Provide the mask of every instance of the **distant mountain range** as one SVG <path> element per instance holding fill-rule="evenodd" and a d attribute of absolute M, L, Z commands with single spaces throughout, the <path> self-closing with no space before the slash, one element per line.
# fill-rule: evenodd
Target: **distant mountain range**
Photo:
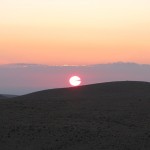
<path fill-rule="evenodd" d="M 66 87 L 70 87 L 68 80 L 73 75 L 78 75 L 81 77 L 82 81 L 82 85 L 97 83 L 113 81 L 124 81 L 128 80 L 137 81 L 146 81 L 150 82 L 150 65 L 146 64 L 127 63 L 119 62 L 118 63 L 102 64 L 91 65 L 83 66 L 70 66 L 66 65 L 62 66 L 52 66 L 37 64 L 32 64 L 20 63 L 16 64 L 0 65 L 0 93 L 6 93 L 10 94 L 19 95 L 25 94 L 40 90 L 46 89 L 59 88 Z"/>
<path fill-rule="evenodd" d="M 0 94 L 0 99 L 4 99 L 17 97 L 17 95 L 12 95 Z"/>

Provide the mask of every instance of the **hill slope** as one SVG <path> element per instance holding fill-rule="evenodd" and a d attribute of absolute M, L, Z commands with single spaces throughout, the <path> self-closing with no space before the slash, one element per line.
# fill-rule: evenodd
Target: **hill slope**
<path fill-rule="evenodd" d="M 135 150 L 139 149 L 146 150 L 150 150 L 150 83 L 142 82 L 118 82 L 104 83 L 84 86 L 73 88 L 60 89 L 46 90 L 6 100 L 0 100 L 0 145 L 3 150 L 80 150 L 123 150 Z"/>

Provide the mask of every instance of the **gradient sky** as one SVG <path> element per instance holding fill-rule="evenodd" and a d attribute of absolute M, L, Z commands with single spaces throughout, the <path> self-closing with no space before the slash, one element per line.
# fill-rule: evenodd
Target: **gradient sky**
<path fill-rule="evenodd" d="M 9 63 L 16 63 L 20 62 L 29 63 L 39 63 L 51 65 L 76 64 L 87 64 L 104 63 L 122 61 L 127 62 L 150 63 L 150 0 L 0 0 L 0 64 Z"/>

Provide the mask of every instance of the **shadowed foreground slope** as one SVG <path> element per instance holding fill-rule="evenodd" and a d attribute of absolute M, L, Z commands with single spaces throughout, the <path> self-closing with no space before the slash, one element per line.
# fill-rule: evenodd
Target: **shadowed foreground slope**
<path fill-rule="evenodd" d="M 90 85 L 73 88 L 48 90 L 35 93 L 10 99 L 0 100 L 0 146 L 2 150 L 149 150 L 150 148 L 150 83 L 142 82 L 128 82 L 115 82 Z"/>

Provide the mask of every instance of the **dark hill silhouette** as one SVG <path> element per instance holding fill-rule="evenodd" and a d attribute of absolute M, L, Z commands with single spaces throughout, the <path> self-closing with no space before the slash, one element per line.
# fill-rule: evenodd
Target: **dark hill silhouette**
<path fill-rule="evenodd" d="M 0 147 L 4 150 L 78 150 L 143 150 L 149 150 L 150 148 L 150 83 L 146 82 L 136 82 L 127 81 L 123 82 L 115 82 L 96 84 L 83 86 L 72 88 L 56 89 L 41 91 L 10 99 L 0 100 Z"/>
<path fill-rule="evenodd" d="M 0 94 L 0 99 L 4 99 L 17 97 L 17 95 L 10 95 L 4 94 Z"/>
<path fill-rule="evenodd" d="M 0 99 L 2 99 L 7 98 L 5 96 L 1 95 L 0 94 Z"/>

